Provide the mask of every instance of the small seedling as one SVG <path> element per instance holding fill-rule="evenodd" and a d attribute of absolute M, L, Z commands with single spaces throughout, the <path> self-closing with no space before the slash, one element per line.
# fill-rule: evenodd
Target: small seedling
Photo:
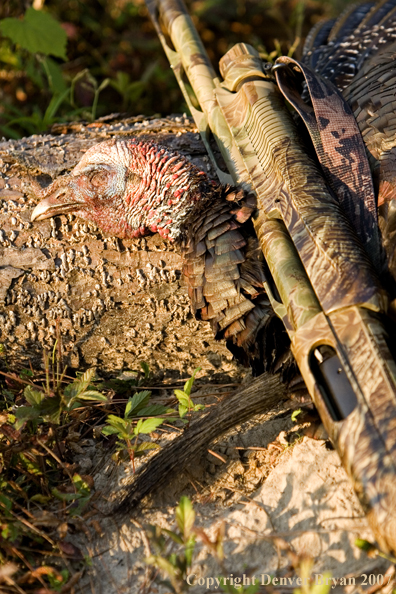
<path fill-rule="evenodd" d="M 132 463 L 134 473 L 135 471 L 135 457 L 143 455 L 149 450 L 156 449 L 160 447 L 152 441 L 145 441 L 138 443 L 139 436 L 143 434 L 150 434 L 164 422 L 166 418 L 154 416 L 156 415 L 176 414 L 173 409 L 157 404 L 148 404 L 152 393 L 149 391 L 143 391 L 137 393 L 128 400 L 123 417 L 110 414 L 107 418 L 107 425 L 102 429 L 102 433 L 107 436 L 112 435 L 116 435 L 118 439 L 116 446 L 119 452 L 126 450 Z M 151 417 L 144 420 L 142 417 Z"/>
<path fill-rule="evenodd" d="M 176 594 L 180 594 L 188 589 L 188 585 L 186 581 L 192 563 L 195 546 L 196 534 L 194 530 L 195 514 L 192 504 L 188 497 L 182 496 L 175 512 L 175 516 L 177 527 L 175 531 L 165 529 L 158 526 L 149 526 L 149 537 L 153 545 L 157 552 L 145 559 L 146 563 L 159 569 L 168 578 L 162 583 Z M 182 548 L 180 553 L 171 553 L 167 556 L 166 551 L 169 541 L 165 536 L 168 536 L 171 540 Z"/>
<path fill-rule="evenodd" d="M 184 418 L 187 413 L 196 412 L 205 408 L 204 405 L 198 404 L 194 404 L 190 396 L 191 392 L 195 379 L 196 374 L 201 370 L 200 366 L 194 370 L 191 378 L 185 383 L 183 391 L 178 389 L 174 390 L 175 395 L 179 402 L 179 412 L 180 418 Z"/>

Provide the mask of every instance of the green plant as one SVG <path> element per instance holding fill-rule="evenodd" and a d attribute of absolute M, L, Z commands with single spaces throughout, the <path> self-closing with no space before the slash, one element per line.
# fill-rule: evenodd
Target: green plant
<path fill-rule="evenodd" d="M 52 55 L 60 58 L 66 61 L 66 44 L 67 38 L 66 33 L 55 19 L 48 13 L 29 7 L 26 12 L 23 19 L 11 18 L 7 18 L 0 21 L 0 31 L 4 36 L 9 38 L 15 44 L 33 54 L 42 54 L 46 56 Z"/>
<path fill-rule="evenodd" d="M 174 392 L 179 402 L 179 410 L 180 418 L 184 418 L 187 413 L 196 412 L 205 408 L 204 405 L 197 404 L 197 405 L 194 404 L 190 396 L 191 392 L 195 379 L 196 374 L 201 370 L 200 366 L 194 370 L 191 378 L 186 382 L 184 386 L 184 390 L 175 389 Z"/>
<path fill-rule="evenodd" d="M 0 33 L 5 37 L 0 47 L 0 61 L 4 61 L 19 72 L 25 72 L 30 82 L 49 98 L 45 108 L 33 103 L 31 113 L 27 114 L 25 109 L 20 109 L 14 105 L 5 103 L 1 114 L 6 123 L 0 126 L 2 131 L 12 137 L 18 137 L 17 128 L 21 128 L 31 134 L 45 132 L 60 118 L 59 112 L 62 106 L 67 106 L 64 115 L 68 120 L 82 116 L 92 121 L 96 118 L 99 96 L 109 83 L 111 78 L 105 78 L 100 84 L 86 67 L 70 79 L 65 75 L 61 67 L 53 58 L 67 61 L 66 48 L 66 33 L 59 23 L 49 13 L 29 7 L 23 19 L 7 18 L 0 21 Z M 92 92 L 93 98 L 91 108 L 77 107 L 75 99 L 75 88 L 77 83 Z M 9 42 L 15 45 L 15 50 L 11 47 Z"/>
<path fill-rule="evenodd" d="M 52 386 L 48 374 L 46 376 L 46 383 L 41 388 L 32 383 L 27 385 L 24 389 L 23 394 L 28 406 L 20 406 L 13 411 L 15 418 L 15 427 L 18 431 L 27 421 L 33 421 L 35 425 L 41 422 L 47 422 L 57 424 L 61 423 L 61 415 L 70 412 L 81 405 L 84 401 L 107 402 L 107 397 L 91 387 L 90 386 L 95 373 L 95 369 L 90 369 L 69 384 L 64 387 L 63 380 L 63 374 L 55 378 Z"/>
<path fill-rule="evenodd" d="M 40 379 L 41 373 L 27 368 L 18 374 L 4 373 L 4 384 L 0 386 L 3 410 L 0 415 L 0 565 L 15 563 L 17 567 L 15 581 L 10 576 L 11 592 L 24 592 L 18 584 L 24 583 L 30 592 L 37 589 L 37 581 L 46 592 L 61 591 L 69 578 L 74 580 L 73 573 L 80 570 L 83 556 L 77 548 L 65 539 L 69 524 L 77 515 L 79 522 L 92 496 L 93 478 L 77 474 L 68 445 L 69 430 L 75 435 L 80 423 L 86 432 L 88 418 L 95 425 L 95 415 L 101 414 L 97 406 L 88 411 L 84 404 L 93 402 L 108 403 L 108 398 L 93 388 L 94 370 L 89 370 L 70 382 L 65 373 L 60 371 L 61 361 L 59 341 L 55 346 L 52 356 L 46 355 L 44 380 Z M 44 515 L 47 519 L 42 526 L 41 519 Z M 69 560 L 70 552 L 75 561 Z"/>
<path fill-rule="evenodd" d="M 170 530 L 152 524 L 148 528 L 148 536 L 156 552 L 145 559 L 146 563 L 158 569 L 165 579 L 159 582 L 166 586 L 175 594 L 182 594 L 195 584 L 195 574 L 190 573 L 193 563 L 193 558 L 197 538 L 201 541 L 205 548 L 216 560 L 222 574 L 218 577 L 199 578 L 205 581 L 199 585 L 206 585 L 207 590 L 213 586 L 229 594 L 256 594 L 260 589 L 260 581 L 256 579 L 245 584 L 244 577 L 230 576 L 224 563 L 224 550 L 223 546 L 225 531 L 225 525 L 223 521 L 219 527 L 212 541 L 203 529 L 195 525 L 196 515 L 189 497 L 182 496 L 175 512 L 176 529 Z M 334 582 L 331 578 L 331 574 L 327 572 L 321 576 L 321 583 L 317 583 L 312 577 L 314 562 L 310 557 L 300 556 L 288 551 L 302 586 L 293 590 L 293 594 L 328 594 Z M 269 580 L 267 585 L 276 588 L 282 579 L 287 579 L 268 575 Z M 176 544 L 178 550 L 174 550 Z"/>
<path fill-rule="evenodd" d="M 122 96 L 123 101 L 122 106 L 122 110 L 125 110 L 139 100 L 143 93 L 147 88 L 149 82 L 152 78 L 158 67 L 158 62 L 154 61 L 147 66 L 140 80 L 136 80 L 132 81 L 130 76 L 127 72 L 117 71 L 116 78 L 110 81 L 110 85 Z"/>
<path fill-rule="evenodd" d="M 82 87 L 88 90 L 93 90 L 93 100 L 91 110 L 92 111 L 75 109 L 74 113 L 77 114 L 81 112 L 91 121 L 95 121 L 96 117 L 98 104 L 100 94 L 109 84 L 111 82 L 109 78 L 106 78 L 99 84 L 94 76 L 90 72 L 88 69 L 84 69 L 72 79 L 70 89 L 70 104 L 76 109 L 75 96 L 74 98 L 76 84 L 80 81 L 82 81 Z"/>
<path fill-rule="evenodd" d="M 150 540 L 156 550 L 156 554 L 150 556 L 145 559 L 146 563 L 159 569 L 168 578 L 163 582 L 174 594 L 180 594 L 188 588 L 186 580 L 190 568 L 192 563 L 196 539 L 196 532 L 194 531 L 195 513 L 191 501 L 183 495 L 175 511 L 175 517 L 177 526 L 177 530 L 173 531 L 155 526 L 149 526 L 148 531 Z M 181 552 L 167 554 L 168 543 L 165 535 L 182 548 Z"/>
<path fill-rule="evenodd" d="M 177 420 L 174 409 L 158 404 L 150 404 L 151 392 L 147 390 L 136 393 L 128 399 L 123 417 L 112 414 L 107 415 L 106 426 L 101 430 L 105 436 L 116 435 L 118 439 L 116 443 L 117 453 L 116 457 L 125 452 L 129 455 L 135 473 L 135 458 L 144 455 L 148 450 L 159 449 L 158 445 L 151 441 L 139 441 L 140 436 L 152 433 L 166 421 L 173 422 Z M 191 378 L 184 384 L 184 390 L 173 390 L 179 402 L 179 415 L 183 422 L 187 422 L 184 418 L 187 412 L 191 413 L 204 409 L 203 405 L 195 405 L 190 396 L 196 375 L 201 368 L 197 368 L 193 373 Z M 141 363 L 145 378 L 140 379 L 138 372 L 133 372 L 137 375 L 129 380 L 113 380 L 105 384 L 119 391 L 123 394 L 149 378 L 149 369 L 146 363 Z M 149 417 L 144 420 L 142 417 Z"/>
<path fill-rule="evenodd" d="M 132 463 L 134 473 L 135 469 L 134 461 L 136 457 L 143 455 L 149 450 L 160 447 L 152 441 L 145 441 L 138 443 L 139 436 L 143 434 L 150 434 L 164 422 L 166 418 L 154 416 L 176 413 L 173 409 L 157 404 L 148 404 L 152 393 L 146 390 L 135 394 L 134 396 L 128 399 L 123 417 L 118 416 L 111 414 L 107 417 L 107 425 L 102 429 L 102 433 L 107 436 L 112 435 L 116 435 L 118 439 L 116 446 L 118 451 L 122 452 L 126 450 Z M 144 420 L 142 417 L 151 417 Z"/>
<path fill-rule="evenodd" d="M 74 474 L 72 478 L 72 485 L 74 486 L 74 490 L 70 493 L 61 491 L 55 487 L 51 490 L 52 494 L 58 499 L 69 504 L 73 504 L 77 502 L 77 506 L 70 507 L 70 514 L 73 516 L 77 516 L 81 514 L 86 505 L 89 501 L 91 496 L 91 491 L 86 481 L 82 479 L 80 475 Z"/>
<path fill-rule="evenodd" d="M 0 32 L 6 40 L 0 47 L 0 59 L 13 66 L 18 70 L 25 70 L 32 83 L 41 90 L 45 90 L 45 78 L 50 92 L 50 98 L 47 108 L 43 110 L 37 105 L 33 107 L 32 113 L 28 115 L 23 111 L 12 105 L 6 105 L 6 110 L 1 116 L 8 122 L 1 127 L 3 131 L 15 137 L 14 127 L 18 125 L 30 133 L 35 133 L 44 131 L 55 122 L 55 117 L 60 107 L 67 99 L 69 92 L 60 66 L 51 56 L 66 61 L 66 33 L 57 21 L 48 13 L 28 8 L 23 19 L 7 18 L 0 21 Z M 16 47 L 14 51 L 6 41 L 10 40 Z"/>

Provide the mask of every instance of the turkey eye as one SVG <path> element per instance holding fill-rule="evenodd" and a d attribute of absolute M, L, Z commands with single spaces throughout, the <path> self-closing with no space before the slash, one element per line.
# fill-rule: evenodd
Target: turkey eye
<path fill-rule="evenodd" d="M 104 171 L 100 171 L 100 172 L 95 173 L 90 177 L 90 181 L 93 186 L 98 187 L 100 186 L 107 181 L 108 176 L 108 172 Z"/>

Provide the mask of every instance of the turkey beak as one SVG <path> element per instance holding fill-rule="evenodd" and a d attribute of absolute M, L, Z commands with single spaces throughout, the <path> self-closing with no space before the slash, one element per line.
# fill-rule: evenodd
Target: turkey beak
<path fill-rule="evenodd" d="M 81 204 L 73 198 L 73 193 L 67 184 L 65 184 L 50 193 L 47 197 L 37 204 L 32 213 L 31 217 L 31 221 L 39 221 L 60 214 L 64 214 L 78 210 L 81 208 Z"/>

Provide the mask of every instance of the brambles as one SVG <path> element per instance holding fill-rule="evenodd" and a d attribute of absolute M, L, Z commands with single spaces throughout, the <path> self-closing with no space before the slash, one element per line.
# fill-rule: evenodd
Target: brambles
<path fill-rule="evenodd" d="M 86 511 L 86 506 L 92 498 L 93 478 L 76 472 L 78 465 L 74 464 L 71 438 L 81 431 L 82 422 L 87 418 L 88 407 L 108 403 L 108 397 L 97 391 L 92 384 L 95 372 L 92 368 L 73 380 L 60 371 L 60 351 L 56 344 L 51 357 L 47 352 L 44 362 L 45 374 L 24 369 L 19 373 L 5 373 L 0 392 L 2 397 L 0 419 L 0 463 L 2 471 L 0 481 L 0 566 L 2 571 L 10 567 L 10 574 L 5 580 L 11 587 L 11 592 L 25 592 L 37 588 L 37 582 L 48 592 L 58 591 L 83 570 L 86 564 L 83 553 L 68 540 L 69 531 Z M 90 414 L 95 420 L 95 408 Z"/>

